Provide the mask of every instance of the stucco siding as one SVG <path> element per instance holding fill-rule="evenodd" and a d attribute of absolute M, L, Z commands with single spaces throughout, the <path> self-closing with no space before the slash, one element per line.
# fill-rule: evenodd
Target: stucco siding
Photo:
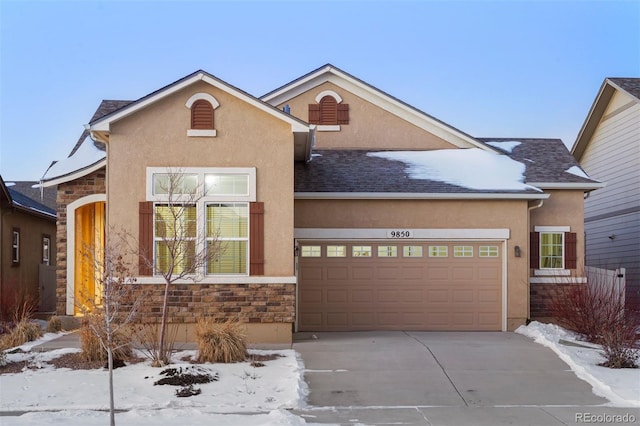
<path fill-rule="evenodd" d="M 412 124 L 374 104 L 330 82 L 326 82 L 286 102 L 289 106 L 291 114 L 305 121 L 309 120 L 308 111 L 308 105 L 317 103 L 315 99 L 317 95 L 324 91 L 329 90 L 336 92 L 342 99 L 342 103 L 349 105 L 349 124 L 339 126 L 341 131 L 317 131 L 315 149 L 437 149 L 456 148 L 452 144 Z M 283 108 L 284 104 L 278 107 Z"/>
<path fill-rule="evenodd" d="M 289 125 L 227 93 L 204 83 L 199 83 L 171 95 L 132 115 L 113 124 L 108 147 L 108 223 L 110 227 L 123 228 L 137 235 L 138 223 L 138 202 L 146 200 L 146 167 L 169 167 L 173 169 L 188 167 L 256 167 L 257 200 L 265 203 L 264 227 L 265 231 L 265 275 L 292 276 L 291 245 L 293 238 L 293 171 L 291 165 L 293 158 L 293 136 Z M 190 125 L 190 111 L 184 104 L 194 93 L 205 92 L 215 97 L 220 104 L 215 110 L 216 137 L 187 137 L 187 131 Z"/>

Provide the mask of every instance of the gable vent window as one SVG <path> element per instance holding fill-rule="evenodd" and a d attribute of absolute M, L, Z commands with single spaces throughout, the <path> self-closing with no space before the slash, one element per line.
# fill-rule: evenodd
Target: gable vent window
<path fill-rule="evenodd" d="M 342 98 L 336 93 L 332 91 L 324 91 L 315 97 L 316 103 L 309 104 L 309 123 L 317 125 L 317 131 L 340 131 L 340 126 L 349 124 L 349 105 L 342 103 Z"/>
<path fill-rule="evenodd" d="M 187 131 L 187 135 L 193 137 L 215 137 L 217 134 L 214 124 L 215 109 L 219 107 L 218 101 L 211 95 L 207 93 L 197 93 L 190 97 L 185 106 L 191 111 L 190 126 Z"/>

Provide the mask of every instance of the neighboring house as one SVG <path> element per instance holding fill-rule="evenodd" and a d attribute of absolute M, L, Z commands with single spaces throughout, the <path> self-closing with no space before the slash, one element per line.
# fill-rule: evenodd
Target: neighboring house
<path fill-rule="evenodd" d="M 602 85 L 573 146 L 572 153 L 585 171 L 595 178 L 606 183 L 606 187 L 590 194 L 585 202 L 586 265 L 608 269 L 626 268 L 626 306 L 638 308 L 640 304 L 640 78 L 606 78 Z"/>
<path fill-rule="evenodd" d="M 55 289 L 56 217 L 55 209 L 27 196 L 23 192 L 34 194 L 40 190 L 35 191 L 30 187 L 38 182 L 6 182 L 0 176 L 0 316 L 5 319 L 24 303 L 29 303 L 32 308 L 41 313 L 56 313 Z M 51 191 L 45 190 L 49 196 Z"/>
<path fill-rule="evenodd" d="M 95 283 L 83 278 L 79 245 L 102 245 L 106 229 L 123 229 L 139 237 L 140 252 L 153 253 L 154 267 L 141 262 L 136 285 L 149 293 L 142 321 L 158 321 L 163 279 L 153 274 L 165 259 L 159 222 L 169 198 L 160 186 L 169 169 L 179 170 L 204 192 L 192 210 L 195 225 L 192 247 L 204 247 L 215 234 L 231 248 L 201 271 L 198 283 L 187 280 L 172 287 L 170 317 L 190 332 L 199 317 L 234 318 L 246 324 L 250 339 L 255 342 L 290 342 L 293 330 L 513 330 L 530 318 L 549 317 L 548 302 L 558 284 L 583 283 L 583 195 L 603 185 L 587 177 L 559 139 L 509 139 L 475 138 L 433 117 L 328 64 L 257 99 L 204 71 L 196 72 L 135 101 L 103 101 L 71 155 L 46 171 L 43 186 L 58 186 L 58 313 L 75 315 L 84 295 L 95 293 Z"/>

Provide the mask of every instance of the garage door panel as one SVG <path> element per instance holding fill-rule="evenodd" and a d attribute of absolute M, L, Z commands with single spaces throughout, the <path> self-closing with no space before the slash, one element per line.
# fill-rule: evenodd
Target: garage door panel
<path fill-rule="evenodd" d="M 321 257 L 299 258 L 299 331 L 392 330 L 500 330 L 502 321 L 502 258 L 478 256 L 480 246 L 488 243 L 463 243 L 473 246 L 473 257 L 453 257 L 454 246 L 460 243 L 437 242 L 433 245 L 448 247 L 430 258 L 429 243 L 406 242 L 410 245 L 422 245 L 422 252 L 407 258 L 403 247 L 404 242 L 392 241 L 379 243 L 341 242 L 313 243 L 322 247 Z M 347 257 L 326 257 L 326 246 L 332 244 L 347 245 Z M 352 257 L 352 248 L 354 246 L 371 246 L 371 257 Z M 378 250 L 379 245 L 388 246 L 397 245 L 397 256 L 383 256 L 390 251 L 385 248 Z"/>

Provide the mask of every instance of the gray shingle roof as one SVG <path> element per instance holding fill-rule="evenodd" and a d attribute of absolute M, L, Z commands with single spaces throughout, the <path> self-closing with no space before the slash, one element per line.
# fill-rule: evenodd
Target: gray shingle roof
<path fill-rule="evenodd" d="M 57 191 L 55 187 L 39 188 L 32 187 L 40 182 L 32 181 L 10 181 L 13 185 L 8 188 L 13 192 L 17 192 L 50 208 L 55 212 L 56 207 L 56 193 Z"/>
<path fill-rule="evenodd" d="M 95 112 L 90 121 L 91 122 L 98 119 L 119 109 L 131 103 L 133 101 L 125 100 L 103 100 L 100 104 L 98 108 Z M 89 135 L 89 131 L 84 130 L 71 152 L 70 151 L 69 157 L 71 157 L 78 149 Z M 105 149 L 104 144 L 98 142 L 94 142 L 97 147 L 103 150 Z"/>
<path fill-rule="evenodd" d="M 626 91 L 630 94 L 639 99 L 640 99 L 640 78 L 609 78 L 611 81 Z"/>
<path fill-rule="evenodd" d="M 450 193 L 471 194 L 494 193 L 516 194 L 539 193 L 534 190 L 479 190 L 434 180 L 410 178 L 407 165 L 401 161 L 369 156 L 370 152 L 380 152 L 380 150 L 316 150 L 312 161 L 308 163 L 296 163 L 294 170 L 294 192 L 330 192 L 353 193 L 357 192 L 376 193 Z M 521 143 L 509 153 L 504 153 L 514 160 L 526 165 L 525 182 L 565 183 L 595 183 L 596 181 L 565 172 L 570 168 L 578 165 L 560 139 L 475 138 L 483 142 L 496 141 L 516 141 Z"/>

